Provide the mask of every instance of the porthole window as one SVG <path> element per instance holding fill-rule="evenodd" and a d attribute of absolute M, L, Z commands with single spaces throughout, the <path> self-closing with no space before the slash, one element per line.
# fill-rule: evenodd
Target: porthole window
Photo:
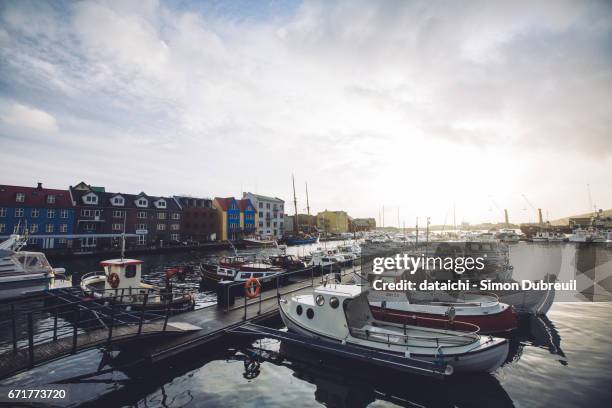
<path fill-rule="evenodd" d="M 330 306 L 335 309 L 336 308 L 339 306 L 339 302 L 338 298 L 334 297 L 331 297 L 329 301 Z"/>
<path fill-rule="evenodd" d="M 316 304 L 319 306 L 323 306 L 325 302 L 325 298 L 321 295 L 317 295 L 316 300 Z"/>
<path fill-rule="evenodd" d="M 314 317 L 314 313 L 313 309 L 309 308 L 308 307 L 306 314 L 309 319 L 312 319 Z"/>
<path fill-rule="evenodd" d="M 302 314 L 303 310 L 301 305 L 298 305 L 296 309 L 297 314 L 300 315 Z"/>

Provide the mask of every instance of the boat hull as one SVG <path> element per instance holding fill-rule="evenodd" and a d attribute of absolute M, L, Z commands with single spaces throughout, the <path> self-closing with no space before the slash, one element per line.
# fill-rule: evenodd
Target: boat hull
<path fill-rule="evenodd" d="M 499 313 L 482 315 L 461 315 L 457 314 L 454 319 L 454 322 L 465 323 L 479 327 L 479 333 L 484 334 L 496 334 L 509 332 L 517 328 L 518 324 L 518 320 L 516 314 L 512 308 L 508 307 Z M 402 324 L 411 324 L 417 318 L 425 319 L 421 326 L 444 329 L 449 324 L 445 315 L 393 309 L 385 309 L 372 305 L 370 306 L 373 317 L 379 320 Z M 461 329 L 461 327 L 456 327 L 456 329 Z M 448 327 L 452 328 L 452 324 Z"/>

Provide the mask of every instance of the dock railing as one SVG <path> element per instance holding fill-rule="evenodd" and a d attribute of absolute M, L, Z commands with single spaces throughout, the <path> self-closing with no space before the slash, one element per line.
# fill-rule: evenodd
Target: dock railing
<path fill-rule="evenodd" d="M 234 295 L 239 294 L 243 295 L 242 305 L 232 306 L 228 300 L 223 309 L 227 312 L 240 308 L 244 309 L 243 320 L 247 320 L 247 312 L 250 307 L 258 307 L 257 314 L 261 314 L 262 302 L 274 298 L 280 299 L 281 296 L 320 284 L 324 284 L 331 274 L 339 279 L 350 274 L 356 273 L 353 265 L 352 270 L 345 270 L 333 268 L 309 266 L 298 270 L 282 272 L 260 280 L 262 289 L 257 297 L 250 300 L 245 294 L 245 282 L 235 282 L 225 286 L 225 299 L 228 299 Z"/>
<path fill-rule="evenodd" d="M 79 295 L 72 291 L 49 291 L 44 306 L 17 311 L 19 303 L 15 302 L 4 308 L 4 316 L 9 316 L 0 320 L 0 327 L 11 327 L 10 341 L 4 340 L 4 352 L 0 352 L 0 359 L 8 354 L 22 354 L 27 352 L 28 366 L 35 366 L 36 356 L 42 354 L 36 351 L 42 346 L 47 344 L 47 353 L 43 359 L 48 360 L 53 357 L 48 353 L 75 354 L 78 350 L 92 346 L 108 344 L 127 337 L 142 336 L 149 324 L 158 323 L 154 332 L 166 332 L 168 319 L 173 312 L 171 297 L 166 297 L 158 307 L 151 306 L 148 293 L 142 294 L 141 301 L 125 303 L 126 289 L 106 293 L 103 298 L 96 298 L 86 292 Z"/>

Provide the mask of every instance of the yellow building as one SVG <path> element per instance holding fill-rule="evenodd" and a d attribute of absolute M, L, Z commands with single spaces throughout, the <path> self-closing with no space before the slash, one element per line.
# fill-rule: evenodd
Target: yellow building
<path fill-rule="evenodd" d="M 344 211 L 330 211 L 326 210 L 317 214 L 317 226 L 320 231 L 327 233 L 336 234 L 349 232 L 349 218 L 348 214 Z"/>

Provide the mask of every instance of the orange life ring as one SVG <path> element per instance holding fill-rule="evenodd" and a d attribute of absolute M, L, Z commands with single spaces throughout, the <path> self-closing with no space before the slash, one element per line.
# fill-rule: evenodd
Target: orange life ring
<path fill-rule="evenodd" d="M 260 281 L 256 278 L 249 278 L 245 283 L 245 295 L 250 299 L 252 299 L 258 296 L 259 296 L 261 289 L 261 285 Z"/>
<path fill-rule="evenodd" d="M 120 282 L 120 278 L 118 274 L 114 272 L 108 276 L 107 280 L 111 287 L 114 289 L 118 287 Z"/>

